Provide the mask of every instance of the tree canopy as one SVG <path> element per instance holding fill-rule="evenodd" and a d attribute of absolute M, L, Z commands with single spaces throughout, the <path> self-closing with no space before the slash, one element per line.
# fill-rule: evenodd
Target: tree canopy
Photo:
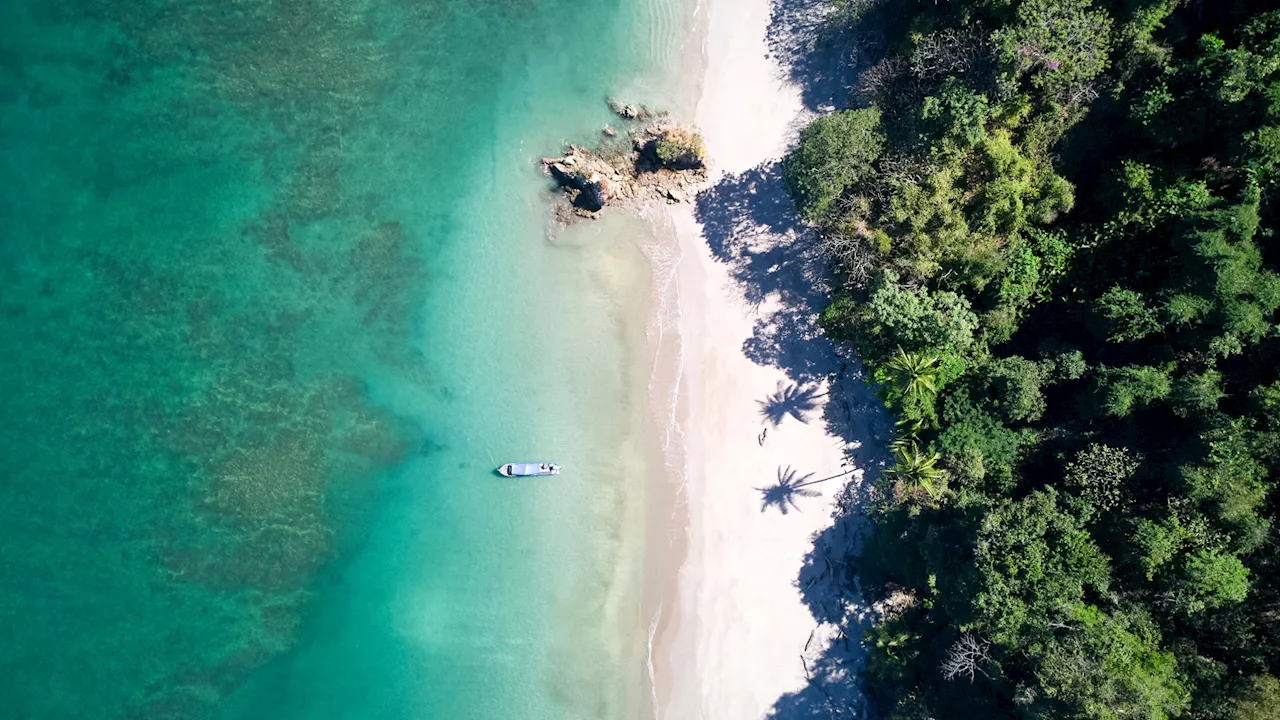
<path fill-rule="evenodd" d="M 845 3 L 833 17 L 883 34 L 885 56 L 856 77 L 855 107 L 814 120 L 783 165 L 797 207 L 830 247 L 837 293 L 819 322 L 830 338 L 855 346 L 901 423 L 893 457 L 868 511 L 876 530 L 850 565 L 869 600 L 895 599 L 865 637 L 868 691 L 880 716 L 907 718 L 1189 718 L 1224 720 L 1280 717 L 1280 560 L 1274 535 L 1280 426 L 1280 10 L 1255 0 L 972 0 Z"/>

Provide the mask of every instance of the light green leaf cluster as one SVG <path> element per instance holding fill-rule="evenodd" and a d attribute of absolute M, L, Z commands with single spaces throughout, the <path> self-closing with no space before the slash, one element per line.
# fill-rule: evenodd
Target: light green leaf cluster
<path fill-rule="evenodd" d="M 885 139 L 879 128 L 880 112 L 874 108 L 839 112 L 819 118 L 801 132 L 799 146 L 784 160 L 783 169 L 789 189 L 802 216 L 810 222 L 819 223 L 826 222 L 837 209 L 837 203 L 845 193 L 874 173 L 874 163 L 883 151 Z"/>

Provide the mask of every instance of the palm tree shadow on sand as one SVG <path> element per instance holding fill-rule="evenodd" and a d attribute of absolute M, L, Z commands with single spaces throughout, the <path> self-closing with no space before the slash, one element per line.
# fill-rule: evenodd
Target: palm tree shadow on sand
<path fill-rule="evenodd" d="M 761 413 L 772 426 L 777 427 L 788 415 L 803 423 L 808 424 L 811 413 L 817 409 L 819 400 L 826 393 L 819 393 L 819 385 L 807 383 L 795 383 L 788 385 L 779 380 L 776 392 L 761 401 L 757 401 L 761 408 Z"/>
<path fill-rule="evenodd" d="M 761 488 L 754 488 L 763 495 L 761 512 L 765 512 L 771 507 L 776 507 L 784 515 L 789 514 L 789 508 L 801 511 L 796 502 L 796 497 L 816 497 L 821 493 L 805 488 L 806 482 L 814 473 L 797 477 L 797 471 L 788 466 L 778 468 L 776 484 Z"/>
<path fill-rule="evenodd" d="M 695 213 L 703 228 L 704 240 L 715 258 L 727 268 L 747 302 L 759 311 L 751 336 L 742 345 L 743 354 L 758 365 L 781 369 L 796 387 L 760 402 L 762 421 L 776 425 L 790 414 L 787 403 L 809 384 L 826 390 L 828 401 L 815 404 L 806 422 L 823 424 L 844 442 L 850 470 L 823 492 L 831 495 L 831 504 L 812 497 L 816 479 L 779 467 L 777 483 L 753 490 L 762 494 L 762 512 L 801 510 L 806 496 L 820 512 L 832 511 L 833 521 L 815 537 L 794 583 L 818 627 L 810 636 L 801 657 L 807 683 L 780 695 L 766 715 L 769 720 L 852 720 L 869 715 L 860 678 L 865 661 L 861 640 L 875 613 L 862 596 L 858 582 L 862 543 L 869 527 L 864 512 L 875 495 L 881 470 L 893 462 L 886 444 L 893 439 L 893 422 L 851 347 L 835 347 L 816 322 L 833 295 L 828 257 L 817 234 L 802 225 L 788 196 L 780 162 L 772 159 L 746 171 L 728 174 L 696 196 Z M 771 14 L 767 35 L 769 57 L 789 84 L 800 89 L 805 106 L 814 112 L 860 105 L 852 90 L 858 85 L 857 67 L 871 67 L 888 49 L 874 13 L 868 23 L 846 24 L 832 14 L 842 6 L 860 10 L 865 3 L 834 3 L 830 0 L 769 0 Z"/>
<path fill-rule="evenodd" d="M 790 466 L 778 467 L 776 484 L 761 488 L 754 488 L 763 495 L 761 513 L 772 507 L 776 506 L 783 515 L 788 514 L 790 508 L 800 511 L 795 499 L 799 497 L 816 497 L 820 495 L 818 491 L 809 489 L 810 486 L 836 479 L 849 477 L 853 469 L 843 470 L 837 474 L 815 480 L 809 480 L 815 473 L 811 473 L 797 477 L 797 471 Z"/>

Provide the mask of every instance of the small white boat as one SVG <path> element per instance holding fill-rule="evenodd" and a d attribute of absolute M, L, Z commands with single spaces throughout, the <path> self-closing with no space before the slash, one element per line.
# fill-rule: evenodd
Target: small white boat
<path fill-rule="evenodd" d="M 502 475 L 508 477 L 527 477 L 556 475 L 560 473 L 560 465 L 553 462 L 543 462 L 541 463 L 510 463 L 499 466 L 496 470 Z"/>

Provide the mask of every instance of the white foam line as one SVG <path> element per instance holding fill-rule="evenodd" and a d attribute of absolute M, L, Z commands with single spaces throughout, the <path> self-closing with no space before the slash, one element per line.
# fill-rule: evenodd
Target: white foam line
<path fill-rule="evenodd" d="M 656 716 L 658 705 L 658 700 L 656 686 L 656 676 L 654 662 L 654 645 L 662 613 L 663 606 L 660 602 L 650 623 L 648 631 L 646 662 L 650 686 L 652 707 Z"/>

